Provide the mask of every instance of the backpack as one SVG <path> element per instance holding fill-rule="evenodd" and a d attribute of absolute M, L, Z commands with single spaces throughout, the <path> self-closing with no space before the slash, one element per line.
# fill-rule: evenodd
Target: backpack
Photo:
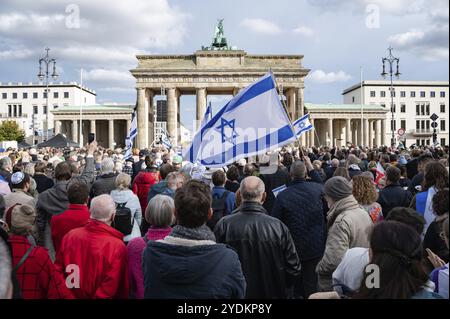
<path fill-rule="evenodd" d="M 124 206 L 128 203 L 116 203 L 116 214 L 114 220 L 112 224 L 112 227 L 119 231 L 125 236 L 131 234 L 133 228 L 134 220 L 133 220 L 131 211 L 128 207 Z"/>
<path fill-rule="evenodd" d="M 207 222 L 207 226 L 212 230 L 214 230 L 214 228 L 217 223 L 221 218 L 225 216 L 226 208 L 226 200 L 230 192 L 229 191 L 225 191 L 220 198 L 213 198 L 212 202 L 212 206 L 213 214 L 211 219 Z"/>

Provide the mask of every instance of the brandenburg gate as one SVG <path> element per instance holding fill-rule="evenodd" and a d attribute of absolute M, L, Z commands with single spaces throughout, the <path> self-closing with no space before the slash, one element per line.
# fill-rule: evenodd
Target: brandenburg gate
<path fill-rule="evenodd" d="M 167 97 L 167 130 L 173 145 L 177 145 L 180 137 L 180 95 L 196 95 L 196 119 L 199 124 L 206 110 L 208 94 L 219 95 L 223 94 L 235 95 L 243 88 L 251 84 L 270 70 L 274 73 L 280 90 L 287 98 L 287 110 L 292 120 L 304 114 L 304 79 L 308 74 L 310 70 L 304 68 L 302 63 L 303 55 L 251 55 L 242 50 L 229 47 L 223 34 L 222 21 L 219 21 L 211 47 L 205 47 L 191 55 L 137 55 L 138 66 L 129 72 L 136 78 L 138 131 L 137 142 L 137 147 L 141 149 L 148 147 L 153 141 L 154 124 L 153 103 L 154 96 L 164 89 Z M 303 145 L 306 140 L 303 135 Z"/>

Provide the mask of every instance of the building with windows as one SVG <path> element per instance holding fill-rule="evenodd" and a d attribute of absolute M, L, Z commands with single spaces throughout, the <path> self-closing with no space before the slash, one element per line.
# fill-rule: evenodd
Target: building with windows
<path fill-rule="evenodd" d="M 449 144 L 448 116 L 449 100 L 449 81 L 394 81 L 394 89 L 393 93 L 394 101 L 394 121 L 392 121 L 390 112 L 391 102 L 390 81 L 363 81 L 362 85 L 359 83 L 343 91 L 344 101 L 345 104 L 368 105 L 380 105 L 387 110 L 385 122 L 387 126 L 384 131 L 386 141 L 390 141 L 391 135 L 393 130 L 398 141 L 404 141 L 408 147 L 413 144 L 422 145 L 431 145 L 433 132 L 431 115 L 435 114 L 439 117 L 437 121 L 438 125 L 436 129 L 437 137 L 437 142 L 444 146 Z M 404 129 L 405 133 L 402 137 L 398 135 L 399 129 Z"/>
<path fill-rule="evenodd" d="M 47 95 L 45 83 L 9 83 L 0 83 L 0 122 L 10 120 L 16 121 L 21 129 L 25 130 L 26 140 L 27 143 L 32 144 L 34 135 L 34 143 L 38 143 L 45 140 L 46 135 L 44 131 L 49 130 L 49 137 L 53 136 L 54 126 L 54 122 L 52 110 L 56 110 L 61 107 L 73 105 L 93 105 L 96 101 L 96 94 L 94 91 L 82 86 L 75 82 L 65 83 L 61 82 L 49 84 L 48 103 L 49 110 L 47 110 Z"/>

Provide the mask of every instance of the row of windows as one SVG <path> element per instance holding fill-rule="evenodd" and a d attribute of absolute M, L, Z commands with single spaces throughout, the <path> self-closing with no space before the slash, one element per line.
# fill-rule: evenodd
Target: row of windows
<path fill-rule="evenodd" d="M 424 103 L 420 104 L 416 104 L 416 116 L 427 116 L 431 115 L 430 108 L 430 104 L 428 103 Z M 400 113 L 406 113 L 406 104 L 402 103 L 400 106 Z M 440 104 L 440 113 L 445 113 L 446 111 L 446 105 L 444 104 Z M 392 110 L 395 114 L 397 111 L 397 107 L 395 103 L 393 106 L 393 110 Z M 382 108 L 386 108 L 386 104 L 381 104 Z"/>
<path fill-rule="evenodd" d="M 416 130 L 418 130 L 426 132 L 431 132 L 432 130 L 431 125 L 431 121 L 429 120 L 416 120 Z M 445 133 L 446 129 L 446 121 L 444 120 L 440 120 L 440 131 Z M 406 120 L 400 120 L 400 128 L 405 129 L 403 130 L 408 130 L 408 128 L 406 124 Z M 391 121 L 391 130 L 397 131 L 397 121 L 395 120 Z"/>
<path fill-rule="evenodd" d="M 400 91 L 400 97 L 405 98 L 406 98 L 408 92 L 404 91 Z M 429 97 L 432 98 L 436 98 L 436 92 L 434 91 L 430 91 L 429 93 Z M 374 91 L 370 91 L 370 96 L 371 98 L 375 98 L 377 97 L 376 93 L 378 92 Z M 420 91 L 419 94 L 421 98 L 426 98 L 426 91 Z M 410 91 L 409 94 L 411 98 L 415 98 L 416 96 L 416 91 Z M 441 90 L 440 95 L 441 99 L 446 97 L 446 92 Z M 380 97 L 384 98 L 385 96 L 386 98 L 386 91 L 380 91 Z M 394 89 L 391 94 L 394 97 L 396 97 L 396 93 Z"/>
<path fill-rule="evenodd" d="M 419 146 L 430 146 L 431 144 L 431 140 L 429 139 L 417 139 L 416 141 L 416 145 Z M 441 146 L 445 146 L 446 144 L 446 140 L 445 138 L 441 138 L 440 140 L 440 144 Z"/>
<path fill-rule="evenodd" d="M 9 104 L 8 107 L 8 117 L 22 117 L 23 113 L 22 112 L 22 105 L 18 104 L 19 105 L 13 104 Z M 39 114 L 39 109 L 38 105 L 33 105 L 33 114 Z M 47 114 L 47 107 L 48 106 L 44 105 L 42 107 L 42 114 Z M 57 109 L 59 106 L 55 104 L 54 106 L 53 104 L 53 109 Z"/>
<path fill-rule="evenodd" d="M 22 99 L 28 99 L 28 92 L 23 92 L 22 95 Z M 53 92 L 53 98 L 57 99 L 60 95 L 59 92 Z M 32 94 L 32 98 L 35 99 L 39 98 L 38 97 L 38 92 L 33 92 Z M 12 99 L 18 99 L 18 93 L 12 93 L 11 96 Z M 63 92 L 63 97 L 66 99 L 70 98 L 69 97 L 69 92 Z M 8 93 L 4 92 L 2 94 L 2 99 L 8 99 Z M 47 98 L 47 92 L 43 92 L 43 97 L 44 99 Z"/>

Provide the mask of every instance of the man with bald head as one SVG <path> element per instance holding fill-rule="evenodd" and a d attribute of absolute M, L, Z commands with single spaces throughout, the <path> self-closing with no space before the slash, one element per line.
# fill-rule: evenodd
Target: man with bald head
<path fill-rule="evenodd" d="M 242 204 L 234 213 L 221 219 L 217 224 L 214 230 L 217 242 L 227 244 L 237 250 L 247 284 L 246 299 L 288 298 L 292 296 L 292 288 L 300 272 L 300 263 L 293 240 L 287 227 L 278 219 L 270 217 L 262 205 L 266 197 L 264 182 L 258 177 L 250 176 L 242 180 L 239 191 Z"/>
<path fill-rule="evenodd" d="M 127 250 L 123 240 L 123 234 L 111 226 L 115 220 L 116 206 L 111 196 L 104 194 L 92 199 L 90 210 L 90 219 L 84 227 L 73 229 L 64 236 L 55 262 L 57 266 L 65 275 L 72 286 L 73 295 L 80 299 L 117 298 L 123 299 L 128 298 Z"/>

